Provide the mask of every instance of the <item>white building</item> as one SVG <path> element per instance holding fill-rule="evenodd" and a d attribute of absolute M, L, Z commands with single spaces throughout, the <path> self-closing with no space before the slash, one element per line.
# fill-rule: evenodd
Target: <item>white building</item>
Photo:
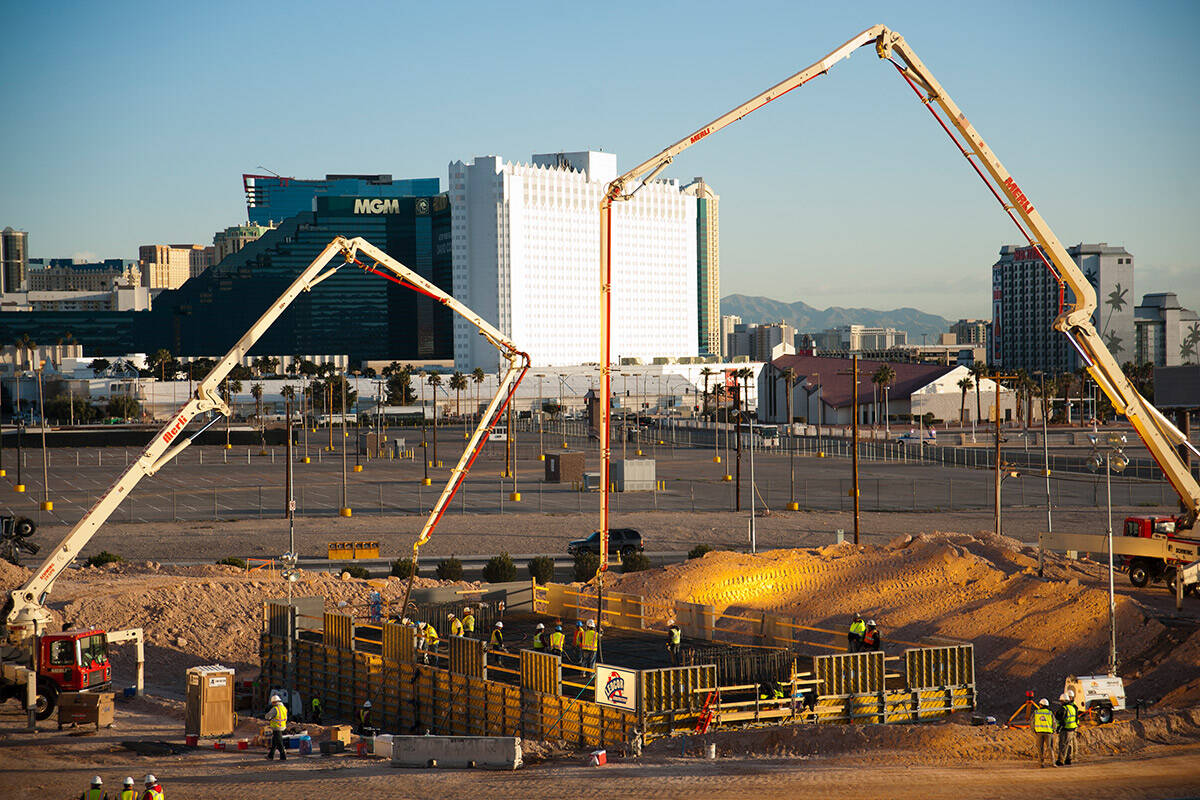
<path fill-rule="evenodd" d="M 531 164 L 507 162 L 497 156 L 477 157 L 470 165 L 457 160 L 448 166 L 452 215 L 453 295 L 507 334 L 538 365 L 566 365 L 597 361 L 599 354 L 600 296 L 599 203 L 606 184 L 617 176 L 616 155 L 591 151 L 534 155 Z M 697 356 L 696 199 L 683 193 L 675 180 L 660 180 L 640 188 L 634 199 L 614 205 L 612 300 L 612 361 L 622 358 L 691 357 Z M 455 368 L 496 367 L 497 353 L 466 320 L 455 319 Z"/>

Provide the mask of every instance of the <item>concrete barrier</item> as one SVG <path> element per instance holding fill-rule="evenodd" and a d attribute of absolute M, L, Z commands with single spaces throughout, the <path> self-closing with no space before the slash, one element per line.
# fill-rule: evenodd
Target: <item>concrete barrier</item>
<path fill-rule="evenodd" d="M 479 767 L 495 769 L 516 769 L 522 766 L 521 738 L 516 737 L 457 736 L 393 736 L 392 741 L 392 767 L 447 767 L 456 768 Z"/>

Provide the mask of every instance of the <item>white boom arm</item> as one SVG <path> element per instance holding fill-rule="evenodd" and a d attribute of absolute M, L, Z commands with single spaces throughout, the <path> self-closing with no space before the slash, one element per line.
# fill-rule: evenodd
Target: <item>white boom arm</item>
<path fill-rule="evenodd" d="M 196 387 L 194 394 L 184 407 L 159 431 L 140 456 L 96 502 L 48 556 L 25 585 L 12 591 L 6 605 L 5 620 L 11 642 L 17 643 L 44 630 L 51 618 L 42 604 L 55 580 L 142 479 L 154 474 L 187 447 L 197 434 L 176 443 L 191 421 L 200 414 L 214 409 L 228 416 L 229 410 L 218 392 L 219 385 L 277 319 L 302 293 L 310 290 L 349 263 L 383 275 L 358 261 L 355 253 L 365 253 L 397 277 L 391 278 L 435 299 L 470 320 L 509 359 L 510 373 L 501 388 L 515 387 L 521 376 L 512 374 L 515 363 L 528 368 L 528 356 L 518 351 L 502 334 L 449 295 L 364 240 L 337 237 L 317 256 Z M 464 475 L 461 460 L 423 532 L 419 544 L 426 541 Z M 483 431 L 496 416 L 485 415 L 462 458 L 481 441 Z M 329 267 L 330 262 L 340 254 L 345 263 Z M 501 405 L 500 393 L 489 406 L 490 411 Z"/>
<path fill-rule="evenodd" d="M 1075 304 L 1064 308 L 1053 324 L 1074 345 L 1091 376 L 1109 397 L 1118 413 L 1125 414 L 1177 493 L 1186 509 L 1179 526 L 1192 528 L 1200 511 L 1200 486 L 1174 447 L 1183 445 L 1197 452 L 1183 434 L 1133 388 L 1090 321 L 1097 304 L 1094 290 L 1033 205 L 961 111 L 900 35 L 879 24 L 857 35 L 820 60 L 724 114 L 613 180 L 601 202 L 601 361 L 603 397 L 600 422 L 601 462 L 601 571 L 607 557 L 610 381 L 611 203 L 630 199 L 640 186 L 653 179 L 683 150 L 825 72 L 863 46 L 874 43 L 878 57 L 890 60 L 894 52 L 905 65 L 894 64 L 943 126 L 951 125 L 965 142 L 950 134 L 967 158 L 977 160 L 986 172 L 978 170 L 1011 215 L 1014 211 L 1029 229 L 1028 236 L 1050 260 L 1046 263 L 1059 281 L 1074 292 Z M 933 104 L 942 110 L 945 120 L 934 111 Z"/>

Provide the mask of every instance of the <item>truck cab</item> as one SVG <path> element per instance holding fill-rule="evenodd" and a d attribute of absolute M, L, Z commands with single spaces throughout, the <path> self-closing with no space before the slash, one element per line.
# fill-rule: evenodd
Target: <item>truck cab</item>
<path fill-rule="evenodd" d="M 106 689 L 111 683 L 111 666 L 108 655 L 108 639 L 104 629 L 88 628 L 39 635 L 31 644 L 6 649 L 4 656 L 6 662 L 4 675 L 0 679 L 0 702 L 13 698 L 25 702 L 25 687 L 10 679 L 8 667 L 13 664 L 34 668 L 37 674 L 36 693 L 36 713 L 39 720 L 47 719 L 57 706 L 59 695 L 65 692 L 98 691 Z"/>
<path fill-rule="evenodd" d="M 1187 560 L 1168 560 L 1138 556 L 1124 556 L 1123 560 L 1128 570 L 1130 581 L 1134 586 L 1142 587 L 1151 582 L 1166 581 L 1172 589 L 1176 568 L 1187 564 Z M 1200 542 L 1177 535 L 1177 520 L 1170 516 L 1138 516 L 1125 518 L 1123 532 L 1125 536 L 1168 540 L 1185 544 L 1200 544 Z M 1188 592 L 1194 591 L 1194 586 L 1188 586 Z"/>

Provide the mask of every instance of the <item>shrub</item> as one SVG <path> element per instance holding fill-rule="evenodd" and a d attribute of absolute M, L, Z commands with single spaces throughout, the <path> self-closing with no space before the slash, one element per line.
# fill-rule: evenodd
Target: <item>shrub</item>
<path fill-rule="evenodd" d="M 101 552 L 88 558 L 85 563 L 85 566 L 89 566 L 96 567 L 111 563 L 118 563 L 123 561 L 122 557 L 116 554 L 108 552 L 107 550 L 102 550 Z"/>
<path fill-rule="evenodd" d="M 651 567 L 650 560 L 644 553 L 635 552 L 623 557 L 622 564 L 622 573 L 630 573 L 647 570 Z"/>
<path fill-rule="evenodd" d="M 436 568 L 436 574 L 439 580 L 455 581 L 463 580 L 463 568 L 462 564 L 459 560 L 452 556 L 439 562 Z"/>
<path fill-rule="evenodd" d="M 411 576 L 416 572 L 419 573 L 419 569 L 414 570 L 413 562 L 411 558 L 401 558 L 391 562 L 390 575 L 401 578 L 407 578 Z"/>
<path fill-rule="evenodd" d="M 246 569 L 246 563 L 243 559 L 236 557 L 227 557 L 217 562 L 218 565 L 226 565 L 242 569 Z"/>
<path fill-rule="evenodd" d="M 343 572 L 347 574 L 352 578 L 363 579 L 369 579 L 370 575 L 368 571 L 365 567 L 357 565 L 352 565 L 345 568 Z"/>
<path fill-rule="evenodd" d="M 482 574 L 483 581 L 489 583 L 511 582 L 517 580 L 517 568 L 509 553 L 505 552 L 492 558 L 485 564 Z"/>
<path fill-rule="evenodd" d="M 584 582 L 591 580 L 595 575 L 599 567 L 599 555 L 588 552 L 580 552 L 575 556 L 574 569 L 574 580 Z"/>
<path fill-rule="evenodd" d="M 549 556 L 539 556 L 530 560 L 527 565 L 530 576 L 539 583 L 547 583 L 553 580 L 555 571 L 555 561 L 553 557 Z"/>
<path fill-rule="evenodd" d="M 689 560 L 703 557 L 706 553 L 714 551 L 712 547 L 706 544 L 698 544 L 688 552 L 687 557 Z"/>

